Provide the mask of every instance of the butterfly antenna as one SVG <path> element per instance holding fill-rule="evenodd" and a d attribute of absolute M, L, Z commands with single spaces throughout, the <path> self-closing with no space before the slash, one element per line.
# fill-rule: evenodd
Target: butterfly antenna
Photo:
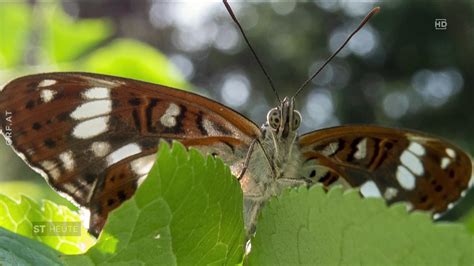
<path fill-rule="evenodd" d="M 324 63 L 310 78 L 305 81 L 297 91 L 294 96 L 295 97 L 319 74 L 322 70 L 346 45 L 355 34 L 367 23 L 370 18 L 380 10 L 380 7 L 374 7 L 362 21 L 356 29 L 350 34 L 342 45 L 327 59 Z"/>
<path fill-rule="evenodd" d="M 273 82 L 270 77 L 256 53 L 249 41 L 244 31 L 233 12 L 230 6 L 227 1 L 228 0 L 223 0 L 223 2 L 229 14 L 238 27 L 244 39 L 254 56 L 263 72 L 269 82 L 272 89 L 275 94 L 277 99 L 280 104 L 282 102 L 281 101 L 278 93 L 274 86 Z"/>

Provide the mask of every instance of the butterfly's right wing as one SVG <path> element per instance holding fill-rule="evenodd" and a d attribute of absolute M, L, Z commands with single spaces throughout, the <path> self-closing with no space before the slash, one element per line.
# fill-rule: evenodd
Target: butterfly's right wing
<path fill-rule="evenodd" d="M 146 176 L 152 164 L 160 140 L 176 140 L 188 147 L 195 147 L 205 152 L 218 155 L 228 163 L 235 163 L 244 157 L 250 142 L 260 134 L 260 130 L 255 124 L 236 112 L 218 103 L 195 94 L 135 80 L 87 73 L 48 73 L 22 77 L 12 81 L 3 88 L 0 94 L 0 128 L 3 135 L 11 141 L 14 149 L 31 167 L 43 175 L 54 188 L 72 198 L 75 202 L 91 210 L 91 231 L 97 234 L 102 227 L 109 212 L 117 207 L 135 192 L 139 178 Z"/>
<path fill-rule="evenodd" d="M 300 140 L 301 151 L 305 160 L 303 165 L 302 174 L 305 178 L 320 182 L 327 186 L 340 182 L 353 187 L 360 187 L 363 196 L 371 196 L 382 197 L 389 203 L 401 201 L 408 202 L 416 209 L 427 210 L 436 213 L 444 212 L 454 201 L 460 198 L 461 193 L 467 189 L 472 179 L 472 164 L 469 156 L 456 146 L 449 143 L 420 132 L 371 126 L 355 125 L 353 126 L 342 126 L 314 131 L 302 136 Z"/>

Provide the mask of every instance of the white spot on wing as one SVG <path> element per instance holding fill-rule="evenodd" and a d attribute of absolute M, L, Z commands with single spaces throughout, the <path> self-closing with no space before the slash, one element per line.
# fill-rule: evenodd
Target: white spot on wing
<path fill-rule="evenodd" d="M 64 185 L 63 183 L 63 188 L 67 190 L 69 192 L 73 192 L 77 189 L 76 188 L 73 184 L 69 183 L 65 183 Z"/>
<path fill-rule="evenodd" d="M 363 196 L 366 197 L 381 197 L 381 195 L 380 191 L 374 181 L 368 180 L 370 181 L 366 181 L 360 188 L 360 191 Z"/>
<path fill-rule="evenodd" d="M 176 124 L 176 116 L 179 115 L 181 110 L 180 110 L 179 106 L 171 102 L 165 113 L 160 119 L 161 124 L 166 127 L 174 127 Z"/>
<path fill-rule="evenodd" d="M 57 180 L 60 176 L 60 172 L 58 168 L 57 167 L 56 163 L 55 163 L 52 161 L 47 160 L 40 163 L 40 164 L 46 172 L 48 172 L 50 177 L 54 180 Z"/>
<path fill-rule="evenodd" d="M 107 165 L 109 166 L 118 162 L 124 159 L 125 158 L 132 156 L 141 152 L 141 149 L 138 144 L 134 143 L 130 143 L 116 150 L 107 156 Z"/>
<path fill-rule="evenodd" d="M 77 182 L 81 184 L 85 189 L 90 190 L 89 184 L 83 179 L 79 179 L 81 178 L 77 179 Z"/>
<path fill-rule="evenodd" d="M 47 103 L 54 99 L 54 98 L 57 93 L 56 91 L 48 89 L 42 89 L 40 93 L 41 100 L 45 103 Z"/>
<path fill-rule="evenodd" d="M 47 170 L 47 171 L 52 169 L 56 167 L 56 164 L 54 162 L 47 160 L 43 161 L 39 164 L 46 170 Z"/>
<path fill-rule="evenodd" d="M 38 87 L 45 87 L 53 85 L 57 83 L 57 81 L 56 80 L 48 79 L 44 79 L 46 80 L 41 80 L 43 81 L 39 82 Z"/>
<path fill-rule="evenodd" d="M 91 144 L 91 148 L 90 148 L 96 157 L 103 157 L 107 155 L 109 153 L 111 148 L 110 144 L 106 142 L 96 141 Z"/>
<path fill-rule="evenodd" d="M 107 116 L 105 117 L 99 117 L 85 121 L 82 122 L 75 126 L 72 134 L 73 134 L 74 137 L 82 139 L 86 139 L 94 137 L 99 135 L 107 131 L 108 129 L 109 117 Z"/>
<path fill-rule="evenodd" d="M 330 143 L 326 146 L 324 148 L 321 152 L 324 156 L 330 156 L 334 154 L 337 150 L 339 147 L 339 146 L 338 142 L 334 142 Z"/>
<path fill-rule="evenodd" d="M 443 157 L 441 160 L 441 164 L 440 165 L 442 169 L 446 169 L 450 163 L 451 161 L 452 160 L 447 157 Z"/>
<path fill-rule="evenodd" d="M 398 190 L 397 189 L 392 187 L 388 187 L 385 191 L 384 194 L 384 198 L 388 200 L 393 199 L 398 194 Z"/>
<path fill-rule="evenodd" d="M 75 162 L 73 158 L 73 154 L 71 150 L 64 152 L 59 155 L 60 160 L 61 160 L 64 167 L 67 171 L 73 171 L 75 167 Z"/>
<path fill-rule="evenodd" d="M 110 100 L 97 100 L 99 101 L 94 101 L 85 103 L 77 107 L 70 116 L 74 119 L 79 120 L 81 120 L 98 116 L 108 114 L 111 112 L 112 108 L 112 101 Z"/>
<path fill-rule="evenodd" d="M 109 99 L 110 97 L 110 90 L 109 88 L 99 87 L 92 87 L 83 92 L 83 98 L 92 100 L 95 99 Z"/>
<path fill-rule="evenodd" d="M 203 126 L 205 130 L 208 134 L 212 136 L 213 135 L 218 135 L 215 133 L 218 133 L 217 130 L 214 129 L 214 125 L 213 124 L 210 120 L 206 119 L 204 119 L 203 122 Z"/>
<path fill-rule="evenodd" d="M 418 156 L 422 156 L 424 155 L 426 151 L 424 147 L 418 143 L 416 142 L 410 142 L 410 144 L 407 149 L 413 153 Z"/>
<path fill-rule="evenodd" d="M 141 158 L 136 159 L 130 163 L 131 167 L 131 168 L 134 172 L 135 173 L 140 176 L 143 175 L 147 175 L 151 169 L 156 159 L 156 155 L 152 153 L 152 155 L 145 156 Z"/>
<path fill-rule="evenodd" d="M 446 150 L 445 150 L 447 155 L 452 158 L 454 159 L 456 156 L 456 154 L 454 150 L 450 148 L 446 148 Z"/>
<path fill-rule="evenodd" d="M 208 134 L 210 136 L 215 136 L 224 135 L 222 134 L 224 133 L 217 129 L 213 122 L 207 119 L 203 119 L 203 120 L 202 124 L 205 130 Z"/>
<path fill-rule="evenodd" d="M 424 171 L 423 166 L 420 159 L 417 157 L 412 153 L 406 150 L 402 153 L 402 154 L 400 158 L 401 161 L 403 165 L 404 165 L 414 173 L 414 174 L 419 175 L 423 175 Z"/>
<path fill-rule="evenodd" d="M 397 169 L 396 178 L 402 188 L 409 190 L 411 190 L 415 188 L 415 177 L 405 166 L 399 165 Z"/>
<path fill-rule="evenodd" d="M 367 138 L 363 138 L 356 146 L 357 150 L 354 154 L 354 157 L 359 160 L 364 159 L 366 157 L 367 145 Z"/>

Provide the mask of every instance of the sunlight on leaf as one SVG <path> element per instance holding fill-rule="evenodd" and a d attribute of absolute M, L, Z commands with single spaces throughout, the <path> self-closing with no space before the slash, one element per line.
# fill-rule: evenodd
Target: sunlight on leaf
<path fill-rule="evenodd" d="M 43 235 L 35 234 L 33 228 L 33 223 L 68 222 L 81 222 L 78 214 L 63 206 L 59 206 L 49 201 L 44 200 L 42 206 L 39 205 L 32 200 L 24 196 L 18 201 L 13 200 L 3 195 L 0 195 L 0 226 L 13 232 L 39 241 L 66 254 L 77 254 L 85 252 L 95 241 L 87 232 L 85 228 L 81 226 L 81 231 L 79 236 L 61 235 Z"/>
<path fill-rule="evenodd" d="M 2 181 L 0 187 L 0 193 L 18 201 L 20 200 L 23 195 L 27 195 L 31 199 L 34 201 L 39 202 L 42 200 L 48 200 L 56 203 L 56 204 L 65 206 L 72 210 L 78 210 L 78 207 L 74 205 L 69 201 L 61 196 L 43 180 L 39 180 L 38 182 L 28 181 Z"/>

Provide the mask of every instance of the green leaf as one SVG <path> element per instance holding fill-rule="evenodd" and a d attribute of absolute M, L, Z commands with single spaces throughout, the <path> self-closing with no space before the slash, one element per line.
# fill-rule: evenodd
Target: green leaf
<path fill-rule="evenodd" d="M 184 264 L 236 264 L 242 260 L 244 237 L 242 201 L 242 193 L 238 182 L 221 160 L 210 157 L 205 158 L 195 150 L 187 152 L 181 144 L 175 142 L 172 149 L 165 143 L 161 143 L 155 164 L 147 178 L 137 191 L 134 196 L 111 214 L 105 227 L 96 244 L 86 254 L 93 263 L 159 264 L 169 265 Z M 77 257 L 65 257 L 65 261 L 78 260 Z"/>
<path fill-rule="evenodd" d="M 59 233 L 57 234 L 39 234 L 34 232 L 33 225 L 40 223 L 80 223 L 80 219 L 78 214 L 63 206 L 59 206 L 45 199 L 42 206 L 40 206 L 30 199 L 24 196 L 22 196 L 19 202 L 11 199 L 3 195 L 0 195 L 0 226 L 13 232 L 39 241 L 57 250 L 67 254 L 76 254 L 85 252 L 95 241 L 87 232 L 85 228 L 80 227 L 80 235 L 78 236 Z"/>
<path fill-rule="evenodd" d="M 290 190 L 279 197 L 270 201 L 264 208 L 258 224 L 256 236 L 252 241 L 252 250 L 248 258 L 249 265 L 286 265 L 300 264 L 325 265 L 472 265 L 474 261 L 474 237 L 470 235 L 461 224 L 434 224 L 428 215 L 420 212 L 408 214 L 404 204 L 396 204 L 388 209 L 381 199 L 361 199 L 357 191 L 351 191 L 344 194 L 340 188 L 332 189 L 327 193 L 319 186 L 310 189 L 302 188 Z"/>
<path fill-rule="evenodd" d="M 465 225 L 471 234 L 474 234 L 474 209 L 473 209 L 464 216 L 461 220 Z"/>
<path fill-rule="evenodd" d="M 54 265 L 64 265 L 59 258 L 60 254 L 59 252 L 38 242 L 11 232 L 0 227 L 0 265 L 43 265 L 47 266 Z"/>
<path fill-rule="evenodd" d="M 12 199 L 20 200 L 23 195 L 28 195 L 28 199 L 29 198 L 36 202 L 40 202 L 42 200 L 48 200 L 56 203 L 56 204 L 65 206 L 72 210 L 78 210 L 79 208 L 73 204 L 68 200 L 60 195 L 50 186 L 43 179 L 36 181 L 23 181 L 19 180 L 11 181 L 2 181 L 0 188 L 0 194 L 7 196 Z"/>
<path fill-rule="evenodd" d="M 140 42 L 126 39 L 119 39 L 104 47 L 96 50 L 88 57 L 84 59 L 83 66 L 84 71 L 107 74 L 137 79 L 182 89 L 190 88 L 174 65 L 169 62 L 165 55 L 164 55 L 152 47 Z"/>
<path fill-rule="evenodd" d="M 23 1 L 20 0 L 16 1 L 1 1 L 0 6 L 0 69 L 5 68 L 10 68 L 20 63 L 25 52 L 27 42 L 28 34 L 31 28 L 31 12 L 28 4 Z"/>
<path fill-rule="evenodd" d="M 46 1 L 41 3 L 41 9 L 46 19 L 43 30 L 43 46 L 48 56 L 48 60 L 55 63 L 69 61 L 73 60 L 86 51 L 93 48 L 110 36 L 113 32 L 111 22 L 103 19 L 83 19 L 76 21 L 65 13 L 58 1 Z"/>

